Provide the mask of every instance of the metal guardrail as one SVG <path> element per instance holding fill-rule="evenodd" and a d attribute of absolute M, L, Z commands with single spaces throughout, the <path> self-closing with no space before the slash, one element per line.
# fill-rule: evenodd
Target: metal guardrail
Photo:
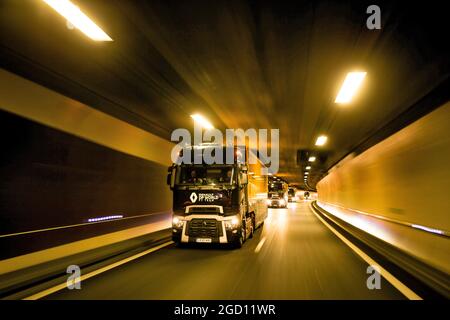
<path fill-rule="evenodd" d="M 352 209 L 348 209 L 357 213 L 360 214 L 374 218 L 380 220 L 382 220 L 401 225 L 413 228 L 419 230 L 427 232 L 435 235 L 447 237 L 450 237 L 450 231 L 446 230 L 438 229 L 431 227 L 413 223 L 411 222 L 394 219 L 378 215 L 365 212 L 358 210 Z M 324 204 L 336 207 L 343 209 L 347 209 L 341 206 L 325 202 L 323 202 Z M 320 204 L 316 204 L 319 206 L 320 208 Z"/>
<path fill-rule="evenodd" d="M 340 231 L 351 238 L 351 240 L 358 242 L 358 244 L 364 246 L 391 264 L 402 272 L 406 273 L 406 277 L 416 282 L 416 286 L 420 290 L 426 292 L 423 296 L 435 298 L 443 297 L 450 299 L 450 276 L 446 273 L 431 266 L 402 250 L 389 243 L 374 236 L 333 215 L 317 205 L 317 201 L 311 202 L 311 208 L 328 222 L 334 226 Z"/>

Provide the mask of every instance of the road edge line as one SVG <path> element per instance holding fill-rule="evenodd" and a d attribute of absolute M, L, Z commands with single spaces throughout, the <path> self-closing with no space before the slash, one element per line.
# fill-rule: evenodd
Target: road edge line
<path fill-rule="evenodd" d="M 422 298 L 404 284 L 393 275 L 374 260 L 355 245 L 344 236 L 340 233 L 332 226 L 321 217 L 317 213 L 313 207 L 311 202 L 310 205 L 310 209 L 322 223 L 326 226 L 342 241 L 359 256 L 367 263 L 370 265 L 375 265 L 379 267 L 380 273 L 386 280 L 406 297 L 410 300 L 423 300 Z"/>
<path fill-rule="evenodd" d="M 132 256 L 103 267 L 93 271 L 81 276 L 79 281 L 75 282 L 74 284 L 78 283 L 105 272 L 122 265 L 134 260 L 151 253 L 163 248 L 174 243 L 173 241 L 169 241 L 141 252 Z M 64 283 L 57 285 L 45 290 L 24 298 L 21 300 L 37 300 L 54 293 L 64 289 L 67 287 L 67 283 L 65 281 Z"/>

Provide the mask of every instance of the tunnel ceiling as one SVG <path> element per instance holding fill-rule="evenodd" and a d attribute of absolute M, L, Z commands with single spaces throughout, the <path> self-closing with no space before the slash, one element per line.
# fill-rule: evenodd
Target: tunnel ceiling
<path fill-rule="evenodd" d="M 206 116 L 218 128 L 280 128 L 280 174 L 291 182 L 301 182 L 301 168 L 296 163 L 297 149 L 312 149 L 317 135 L 325 132 L 330 140 L 324 149 L 329 155 L 321 170 L 326 169 L 385 124 L 403 112 L 448 77 L 447 27 L 444 4 L 429 5 L 425 8 L 411 3 L 379 3 L 382 15 L 382 30 L 366 29 L 366 7 L 372 3 L 361 1 L 291 1 L 123 1 L 73 0 L 115 40 L 110 43 L 95 43 L 76 30 L 69 30 L 64 19 L 39 0 L 7 0 L 0 3 L 0 31 L 2 66 L 165 138 L 169 140 L 171 131 L 176 128 L 192 128 L 191 113 L 198 112 Z M 334 104 L 335 97 L 346 73 L 356 69 L 364 69 L 368 74 L 362 90 L 352 104 L 344 107 Z M 313 168 L 311 186 L 319 177 L 319 171 Z"/>

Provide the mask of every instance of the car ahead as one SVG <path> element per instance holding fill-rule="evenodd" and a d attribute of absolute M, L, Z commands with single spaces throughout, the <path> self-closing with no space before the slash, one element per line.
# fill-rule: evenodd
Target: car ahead
<path fill-rule="evenodd" d="M 269 208 L 287 208 L 287 202 L 285 198 L 279 193 L 277 192 L 270 192 L 268 198 L 267 203 Z"/>
<path fill-rule="evenodd" d="M 274 177 L 276 178 L 272 178 L 272 181 L 269 181 L 268 191 L 268 201 L 267 203 L 269 207 L 276 208 L 285 208 L 287 207 L 288 197 L 288 184 L 284 181 L 279 178 Z"/>
<path fill-rule="evenodd" d="M 297 202 L 298 198 L 297 200 L 296 192 L 295 188 L 291 187 L 289 187 L 288 192 L 288 202 Z"/>

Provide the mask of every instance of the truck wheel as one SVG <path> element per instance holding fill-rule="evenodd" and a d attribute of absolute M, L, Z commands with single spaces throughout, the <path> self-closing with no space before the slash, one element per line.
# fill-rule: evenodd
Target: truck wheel
<path fill-rule="evenodd" d="M 240 234 L 239 238 L 235 241 L 234 245 L 236 248 L 240 248 L 242 247 L 244 242 L 245 242 L 246 236 L 246 228 L 244 223 L 242 223 L 240 230 Z"/>
<path fill-rule="evenodd" d="M 255 230 L 255 218 L 256 217 L 252 216 L 251 223 L 251 230 L 249 235 L 248 238 L 251 238 L 249 239 L 254 238 L 253 237 Z"/>

